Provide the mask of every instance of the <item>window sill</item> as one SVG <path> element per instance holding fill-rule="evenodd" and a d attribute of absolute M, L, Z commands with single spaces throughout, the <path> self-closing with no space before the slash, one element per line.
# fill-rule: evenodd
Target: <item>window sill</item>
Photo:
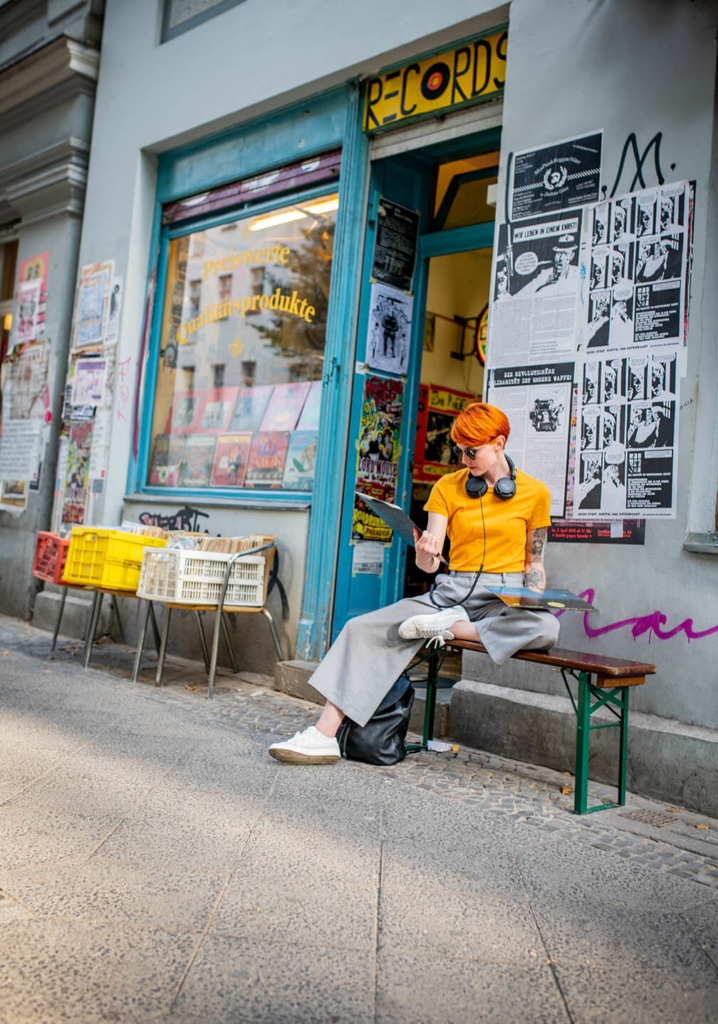
<path fill-rule="evenodd" d="M 697 553 L 706 554 L 718 555 L 718 532 L 712 532 L 710 533 L 690 533 L 687 535 L 683 545 L 684 550 Z"/>

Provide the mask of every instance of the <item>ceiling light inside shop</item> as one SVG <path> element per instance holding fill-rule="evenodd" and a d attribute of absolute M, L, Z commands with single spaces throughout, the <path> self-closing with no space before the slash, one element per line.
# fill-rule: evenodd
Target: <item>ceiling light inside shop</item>
<path fill-rule="evenodd" d="M 305 218 L 309 215 L 319 215 L 338 209 L 338 197 L 310 204 L 301 208 L 295 208 L 257 219 L 249 226 L 248 230 L 253 232 L 268 229 L 276 226 Z"/>

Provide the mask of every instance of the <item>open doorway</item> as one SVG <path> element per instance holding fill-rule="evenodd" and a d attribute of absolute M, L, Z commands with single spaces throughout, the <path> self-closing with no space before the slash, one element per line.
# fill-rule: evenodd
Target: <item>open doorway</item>
<path fill-rule="evenodd" d="M 427 518 L 423 508 L 433 484 L 438 477 L 457 468 L 450 435 L 453 418 L 469 400 L 481 400 L 484 388 L 481 336 L 485 329 L 492 255 L 490 247 L 431 257 L 428 261 L 426 308 L 411 489 L 411 517 L 420 524 Z M 424 592 L 430 582 L 426 575 L 415 568 L 412 558 L 407 558 L 404 597 Z"/>

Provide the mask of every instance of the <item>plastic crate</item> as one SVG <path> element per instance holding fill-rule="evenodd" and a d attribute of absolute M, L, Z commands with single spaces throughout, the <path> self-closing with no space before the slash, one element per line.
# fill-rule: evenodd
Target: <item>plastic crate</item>
<path fill-rule="evenodd" d="M 70 538 L 63 538 L 53 532 L 38 531 L 36 547 L 32 571 L 33 576 L 46 581 L 58 584 L 62 582 L 64 569 L 70 542 Z"/>
<path fill-rule="evenodd" d="M 114 529 L 87 527 L 73 527 L 62 581 L 119 590 L 135 591 L 139 582 L 143 553 L 146 548 L 163 548 L 166 544 L 166 538 L 152 537 Z"/>
<path fill-rule="evenodd" d="M 232 555 L 221 553 L 169 548 L 162 551 L 146 550 L 144 554 L 137 596 L 145 599 L 192 605 L 218 605 L 228 562 Z M 262 607 L 265 599 L 265 569 L 267 561 L 263 555 L 248 555 L 239 558 L 233 563 L 224 603 L 225 607 Z"/>

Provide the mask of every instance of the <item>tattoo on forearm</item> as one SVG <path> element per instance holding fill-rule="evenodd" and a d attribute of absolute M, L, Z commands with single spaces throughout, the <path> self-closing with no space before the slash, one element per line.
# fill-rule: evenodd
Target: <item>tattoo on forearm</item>
<path fill-rule="evenodd" d="M 524 578 L 525 586 L 532 588 L 544 589 L 546 580 L 543 564 L 529 567 L 524 573 Z"/>
<path fill-rule="evenodd" d="M 541 560 L 546 542 L 547 532 L 546 528 L 540 528 L 533 531 L 531 539 L 530 553 L 532 561 Z"/>

